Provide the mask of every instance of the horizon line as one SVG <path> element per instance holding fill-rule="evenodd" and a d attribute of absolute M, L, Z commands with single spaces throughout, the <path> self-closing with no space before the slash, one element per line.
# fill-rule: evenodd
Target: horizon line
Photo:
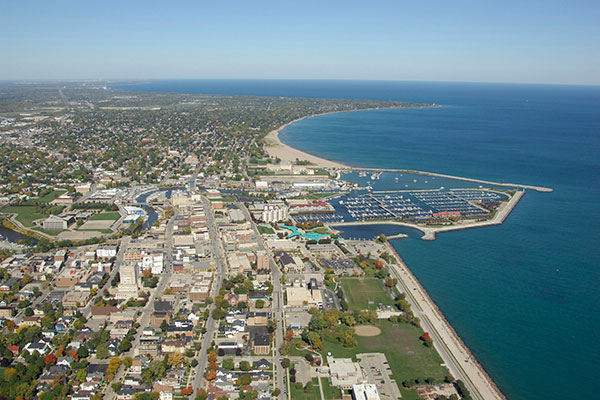
<path fill-rule="evenodd" d="M 78 78 L 20 78 L 18 79 L 0 79 L 0 83 L 58 82 L 102 82 L 125 83 L 133 83 L 137 84 L 146 82 L 169 81 L 326 81 L 349 82 L 392 82 L 415 83 L 457 83 L 474 84 L 523 85 L 556 86 L 572 86 L 595 87 L 600 87 L 600 83 L 567 83 L 545 82 L 524 82 L 502 81 L 473 81 L 451 80 L 412 80 L 390 79 L 364 79 L 342 78 Z"/>

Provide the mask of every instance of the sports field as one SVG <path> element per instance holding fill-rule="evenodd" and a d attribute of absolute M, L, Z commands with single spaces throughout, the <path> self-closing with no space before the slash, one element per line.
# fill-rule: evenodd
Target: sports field
<path fill-rule="evenodd" d="M 121 216 L 119 212 L 100 212 L 102 213 L 95 214 L 89 219 L 92 221 L 109 220 L 114 221 L 118 220 Z"/>
<path fill-rule="evenodd" d="M 422 379 L 431 378 L 440 383 L 449 372 L 442 364 L 442 359 L 434 348 L 424 346 L 419 337 L 423 333 L 422 329 L 408 324 L 394 324 L 386 320 L 380 320 L 374 325 L 381 330 L 381 334 L 373 337 L 357 337 L 358 347 L 351 349 L 344 348 L 340 342 L 331 336 L 324 336 L 322 354 L 330 352 L 336 357 L 347 357 L 355 359 L 355 355 L 362 353 L 381 352 L 385 354 L 393 375 L 403 395 L 403 400 L 419 398 L 415 391 L 409 391 L 402 387 L 402 381 L 417 378 Z"/>
<path fill-rule="evenodd" d="M 378 305 L 379 304 L 390 305 L 394 305 L 394 300 L 389 297 L 383 284 L 380 279 L 374 278 L 345 278 L 340 280 L 348 301 L 349 309 L 354 310 L 376 310 Z"/>

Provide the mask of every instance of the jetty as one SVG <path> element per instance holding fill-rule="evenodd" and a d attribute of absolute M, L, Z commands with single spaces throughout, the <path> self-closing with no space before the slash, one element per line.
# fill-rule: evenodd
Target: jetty
<path fill-rule="evenodd" d="M 478 183 L 495 186 L 525 189 L 534 190 L 540 192 L 553 192 L 552 188 L 531 185 L 511 183 L 497 182 L 462 177 L 438 173 L 414 170 L 400 169 L 363 168 L 348 168 L 344 170 L 358 172 L 362 171 L 381 172 L 388 172 L 407 173 L 432 176 Z"/>
<path fill-rule="evenodd" d="M 390 271 L 398 281 L 397 289 L 405 294 L 406 298 L 415 314 L 421 321 L 423 329 L 431 335 L 435 347 L 453 376 L 463 381 L 468 388 L 473 398 L 479 400 L 505 400 L 507 399 L 481 365 L 471 353 L 458 334 L 451 325 L 420 283 L 407 266 L 391 244 L 387 241 L 386 246 L 390 252 L 398 261 L 397 265 L 391 266 Z"/>

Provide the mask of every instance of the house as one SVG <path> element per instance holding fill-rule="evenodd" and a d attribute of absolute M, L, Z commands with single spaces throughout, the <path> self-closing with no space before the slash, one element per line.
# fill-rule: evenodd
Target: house
<path fill-rule="evenodd" d="M 91 381 L 98 382 L 102 383 L 104 379 L 105 374 L 109 364 L 103 363 L 90 363 L 86 368 L 86 372 L 87 374 L 86 379 L 88 382 Z"/>
<path fill-rule="evenodd" d="M 14 357 L 18 356 L 20 348 L 18 347 L 20 346 L 13 345 L 9 347 L 8 346 L 8 350 L 12 353 Z"/>
<path fill-rule="evenodd" d="M 38 340 L 40 341 L 34 341 L 30 343 L 27 344 L 24 348 L 29 354 L 33 354 L 36 350 L 40 355 L 43 355 L 51 351 L 50 345 L 42 340 Z"/>
<path fill-rule="evenodd" d="M 153 388 L 153 392 L 155 392 L 159 393 L 159 400 L 172 400 L 173 398 L 173 389 L 171 386 L 158 384 L 159 383 L 154 383 Z"/>
<path fill-rule="evenodd" d="M 4 318 L 8 319 L 12 318 L 13 314 L 13 308 L 8 306 L 0 306 L 0 318 Z"/>
<path fill-rule="evenodd" d="M 149 392 L 151 389 L 143 385 L 131 386 L 123 385 L 117 393 L 116 400 L 132 400 L 137 393 Z"/>
<path fill-rule="evenodd" d="M 79 391 L 72 395 L 71 398 L 73 400 L 90 400 L 92 396 L 94 396 L 95 393 L 92 391 L 83 390 L 79 390 Z"/>
<path fill-rule="evenodd" d="M 161 346 L 161 349 L 163 354 L 170 353 L 185 353 L 188 347 L 187 342 L 184 340 L 178 339 L 180 340 L 168 340 L 163 342 Z"/>
<path fill-rule="evenodd" d="M 267 370 L 271 369 L 271 363 L 267 360 L 264 358 L 254 362 L 253 364 L 253 368 L 256 369 L 263 370 Z"/>
<path fill-rule="evenodd" d="M 56 365 L 60 365 L 65 366 L 70 368 L 71 363 L 75 362 L 73 357 L 58 357 L 57 360 Z"/>
<path fill-rule="evenodd" d="M 167 329 L 167 333 L 169 336 L 171 335 L 192 337 L 193 335 L 194 324 L 190 321 L 174 321 L 169 325 Z"/>
<path fill-rule="evenodd" d="M 235 379 L 234 375 L 231 371 L 227 371 L 223 369 L 218 369 L 216 375 L 216 377 L 214 381 L 214 385 L 222 391 L 225 392 L 231 392 L 235 390 L 235 386 L 234 383 Z"/>
<path fill-rule="evenodd" d="M 207 390 L 207 394 L 209 399 L 217 399 L 224 398 L 229 399 L 230 397 L 228 392 L 213 384 L 208 386 Z"/>
<path fill-rule="evenodd" d="M 51 341 L 54 337 L 56 333 L 54 330 L 45 330 L 41 332 L 42 337 L 46 340 Z"/>
<path fill-rule="evenodd" d="M 141 359 L 136 357 L 136 358 L 132 360 L 132 363 L 130 369 L 130 373 L 137 374 L 141 374 L 142 368 L 142 361 Z"/>
<path fill-rule="evenodd" d="M 49 372 L 52 374 L 60 375 L 61 374 L 67 376 L 70 374 L 71 370 L 70 366 L 58 365 L 54 365 L 49 368 Z"/>

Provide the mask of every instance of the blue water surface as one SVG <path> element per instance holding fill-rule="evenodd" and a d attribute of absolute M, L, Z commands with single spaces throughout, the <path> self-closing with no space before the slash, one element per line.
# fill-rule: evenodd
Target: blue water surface
<path fill-rule="evenodd" d="M 315 81 L 161 81 L 126 88 L 149 91 L 311 97 L 386 99 L 439 104 L 439 108 L 364 111 L 324 115 L 300 121 L 286 128 L 281 134 L 282 141 L 304 151 L 355 166 L 416 169 L 489 180 L 522 183 L 552 187 L 553 194 L 528 191 L 503 225 L 441 234 L 432 242 L 421 241 L 418 231 L 406 230 L 410 237 L 393 241 L 395 247 L 475 355 L 510 399 L 556 399 L 597 398 L 597 390 L 594 385 L 600 375 L 600 345 L 597 338 L 600 334 L 600 219 L 600 87 L 456 83 Z"/>

